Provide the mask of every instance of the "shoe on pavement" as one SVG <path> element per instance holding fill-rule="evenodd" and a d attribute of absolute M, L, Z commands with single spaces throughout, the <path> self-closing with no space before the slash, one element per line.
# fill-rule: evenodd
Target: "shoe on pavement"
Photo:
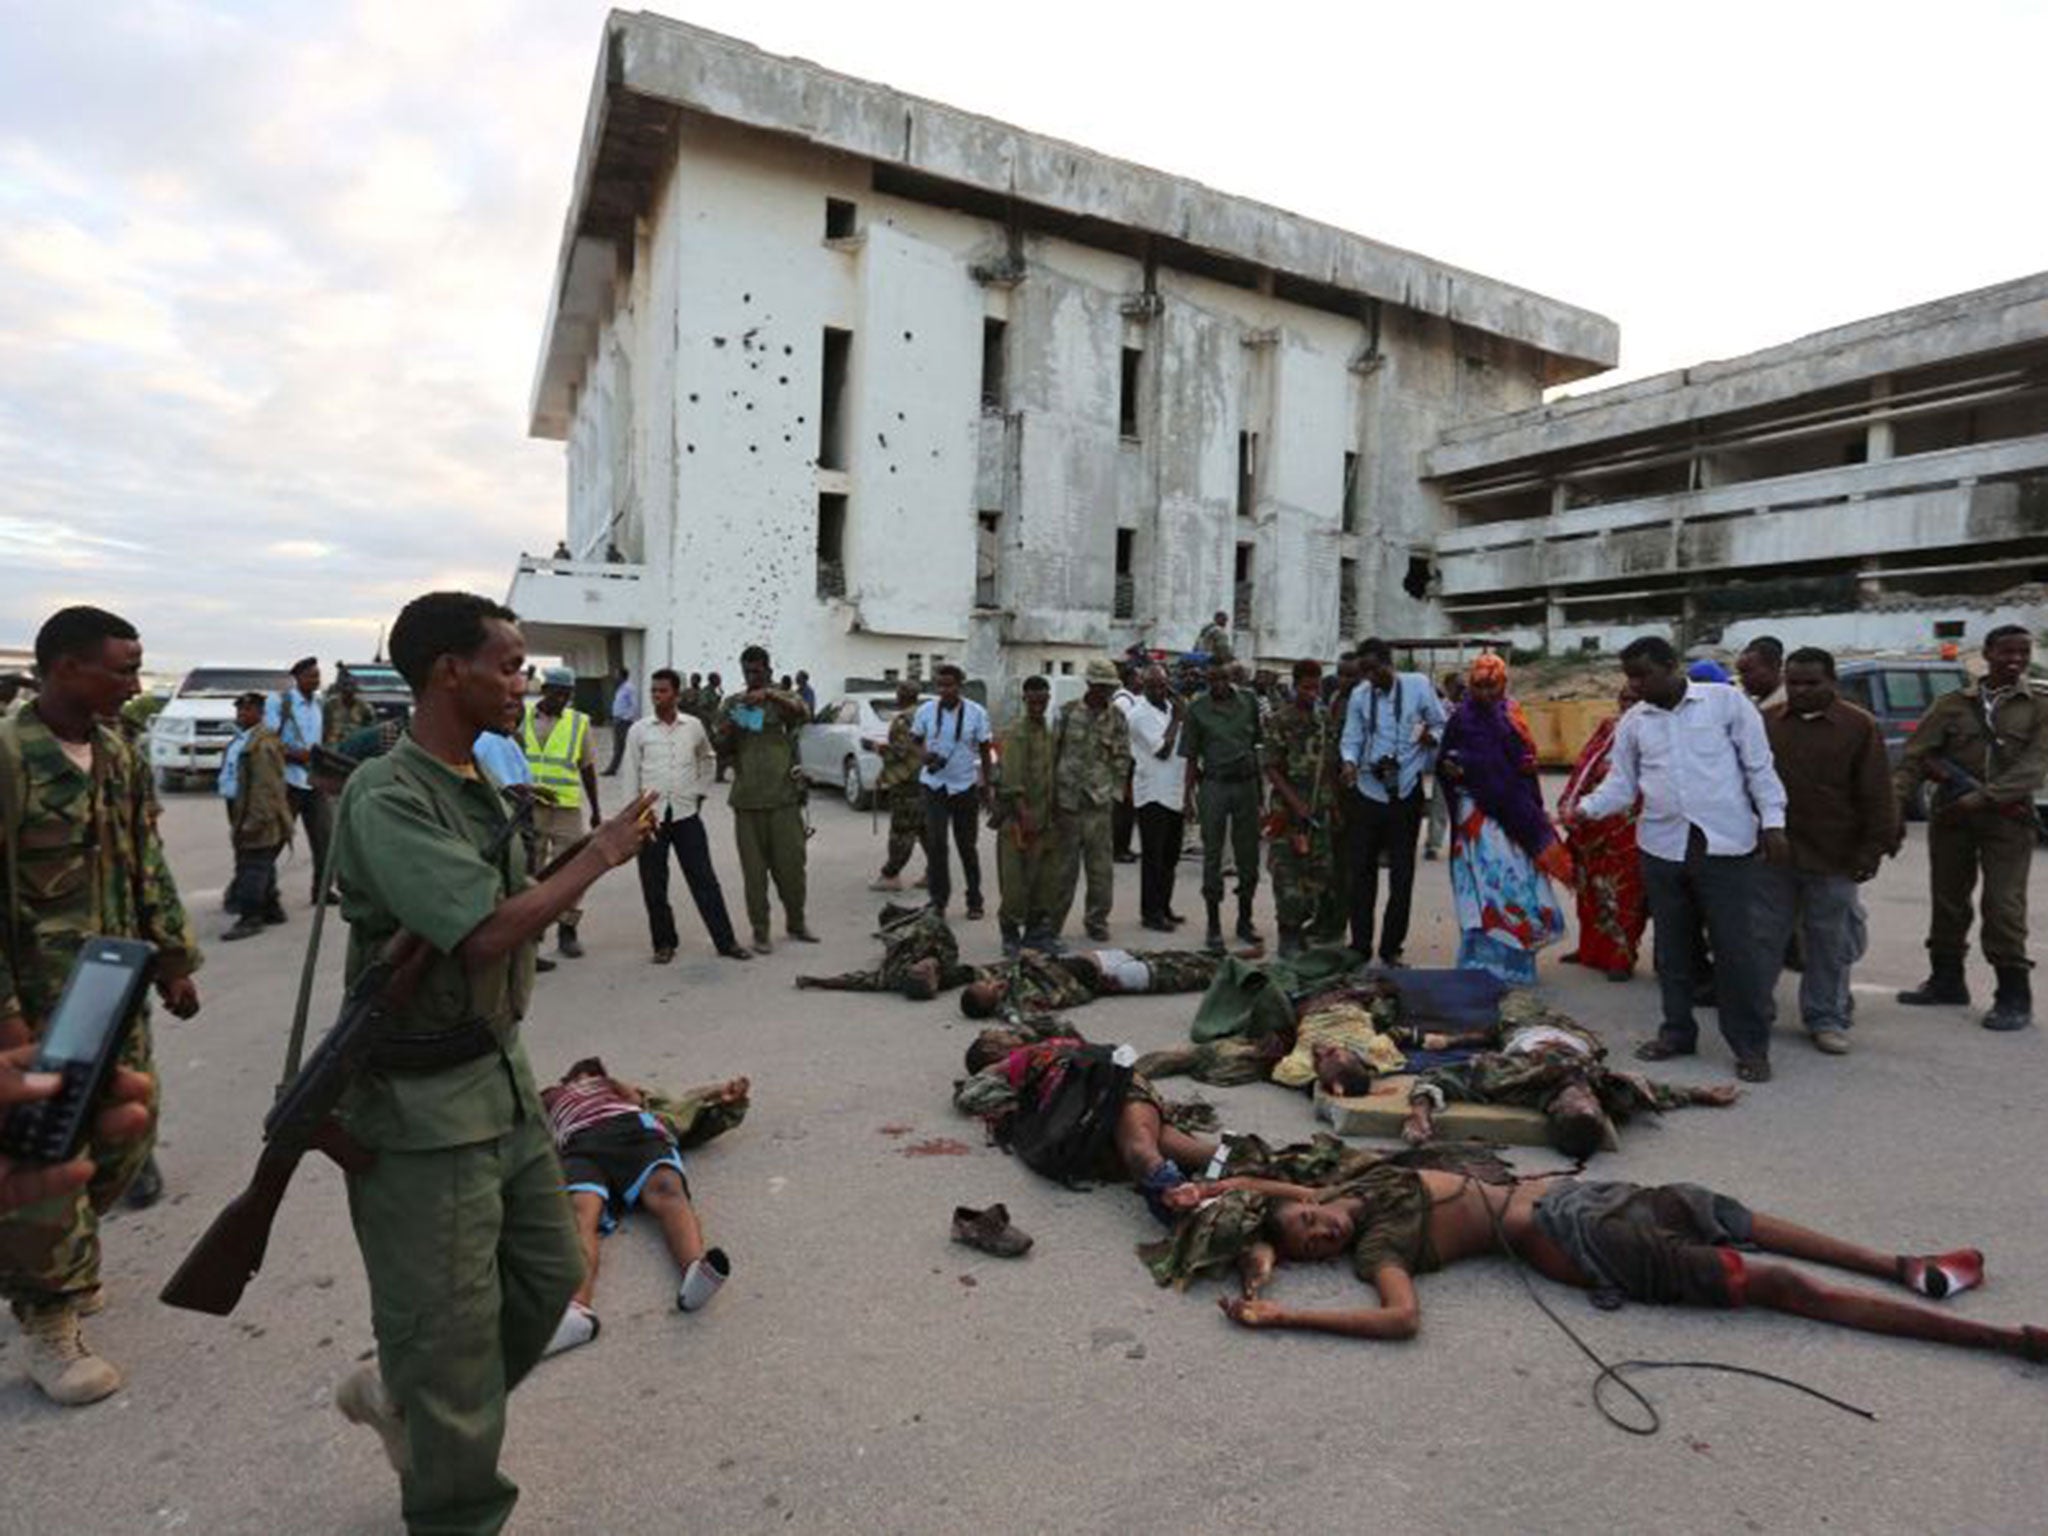
<path fill-rule="evenodd" d="M 904 888 L 904 884 L 900 877 L 894 876 L 880 876 L 869 883 L 868 890 L 876 892 L 901 892 Z"/>
<path fill-rule="evenodd" d="M 551 959 L 537 955 L 535 959 L 536 973 L 547 973 L 558 969 L 558 963 Z"/>
<path fill-rule="evenodd" d="M 232 927 L 221 934 L 220 938 L 222 942 L 234 942 L 260 935 L 266 926 L 261 916 L 243 915 Z"/>
<path fill-rule="evenodd" d="M 394 1470 L 403 1475 L 410 1465 L 410 1453 L 402 1413 L 390 1397 L 374 1364 L 364 1363 L 338 1385 L 335 1394 L 336 1407 L 347 1421 L 372 1429 L 381 1439 L 386 1456 Z"/>
<path fill-rule="evenodd" d="M 664 965 L 672 963 L 677 952 L 674 946 L 655 948 L 651 962 L 660 965 Z"/>
<path fill-rule="evenodd" d="M 722 958 L 737 961 L 747 961 L 753 958 L 752 953 L 744 946 L 735 943 L 718 951 Z"/>
<path fill-rule="evenodd" d="M 1010 1223 L 1005 1204 L 998 1203 L 984 1210 L 961 1206 L 954 1209 L 951 1230 L 952 1240 L 997 1257 L 1014 1258 L 1023 1256 L 1033 1246 L 1033 1239 Z"/>
<path fill-rule="evenodd" d="M 787 936 L 790 940 L 805 943 L 821 943 L 820 937 L 804 926 L 795 926 L 787 929 Z"/>
<path fill-rule="evenodd" d="M 566 1309 L 553 1335 L 543 1351 L 544 1359 L 593 1341 L 602 1329 L 599 1319 L 593 1311 L 579 1302 L 572 1300 Z"/>
<path fill-rule="evenodd" d="M 161 1199 L 165 1183 L 153 1152 L 123 1192 L 122 1202 L 126 1208 L 137 1210 L 149 1209 Z"/>
<path fill-rule="evenodd" d="M 1102 923 L 1090 923 L 1083 925 L 1086 936 L 1092 941 L 1100 943 L 1107 942 L 1111 936 L 1109 927 Z"/>
<path fill-rule="evenodd" d="M 59 1406 L 83 1406 L 100 1401 L 117 1391 L 123 1383 L 120 1371 L 109 1362 L 94 1354 L 85 1342 L 80 1329 L 80 1308 L 74 1303 L 35 1311 L 22 1318 L 20 1326 L 27 1346 L 26 1373 L 48 1399 Z"/>
<path fill-rule="evenodd" d="M 1837 1056 L 1848 1055 L 1852 1049 L 1847 1032 L 1832 1029 L 1816 1031 L 1812 1037 L 1815 1048 L 1821 1053 Z"/>
<path fill-rule="evenodd" d="M 565 923 L 558 926 L 557 953 L 564 958 L 574 959 L 583 957 L 585 953 L 575 926 Z"/>
<path fill-rule="evenodd" d="M 768 933 L 763 930 L 755 930 L 753 935 L 752 950 L 755 955 L 768 955 L 773 953 L 774 947 Z"/>

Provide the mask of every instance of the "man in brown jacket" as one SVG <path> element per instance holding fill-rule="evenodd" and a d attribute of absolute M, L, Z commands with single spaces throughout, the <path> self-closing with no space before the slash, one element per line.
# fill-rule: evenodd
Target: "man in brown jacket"
<path fill-rule="evenodd" d="M 248 938 L 286 920 L 279 894 L 275 863 L 292 836 L 292 813 L 286 785 L 283 744 L 277 733 L 264 724 L 264 696 L 251 692 L 236 700 L 237 739 L 229 747 L 222 773 L 221 793 L 226 797 L 236 869 L 227 904 L 238 920 L 221 938 L 232 941 Z"/>
<path fill-rule="evenodd" d="M 1788 862 L 1763 868 L 1756 911 L 1759 949 L 1782 960 L 1786 937 L 1797 923 L 1805 947 L 1800 993 L 1801 1020 L 1821 1053 L 1847 1055 L 1854 1011 L 1849 972 L 1867 948 L 1867 924 L 1857 891 L 1899 842 L 1899 811 L 1881 730 L 1872 715 L 1837 697 L 1835 660 L 1826 650 L 1807 648 L 1792 652 L 1783 669 L 1784 700 L 1762 710 L 1778 776 L 1787 792 L 1786 830 L 1792 854 Z"/>
<path fill-rule="evenodd" d="M 1982 947 L 1997 976 L 1997 993 L 1983 1027 L 2006 1032 L 2032 1024 L 2031 965 L 2026 956 L 2028 875 L 2036 837 L 2034 803 L 2048 774 L 2048 701 L 2029 682 L 2032 636 L 2019 625 L 1992 629 L 1984 643 L 1986 670 L 1980 681 L 1935 701 L 1907 743 L 1894 783 L 1901 803 L 1929 785 L 1929 851 L 1932 904 L 1929 940 L 1931 975 L 1921 987 L 1898 995 L 1905 1005 L 1969 1005 L 1964 969 L 1975 887 L 1982 872 Z"/>

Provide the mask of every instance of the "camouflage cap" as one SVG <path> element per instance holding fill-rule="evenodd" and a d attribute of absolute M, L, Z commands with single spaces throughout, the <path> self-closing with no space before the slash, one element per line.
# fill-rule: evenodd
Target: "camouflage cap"
<path fill-rule="evenodd" d="M 1085 671 L 1085 681 L 1090 686 L 1105 685 L 1113 687 L 1120 685 L 1121 678 L 1116 666 L 1106 659 L 1096 659 L 1088 662 Z"/>

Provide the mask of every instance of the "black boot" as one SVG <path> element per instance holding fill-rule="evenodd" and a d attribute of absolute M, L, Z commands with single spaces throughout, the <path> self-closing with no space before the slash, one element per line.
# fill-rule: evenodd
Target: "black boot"
<path fill-rule="evenodd" d="M 581 958 L 584 954 L 575 925 L 563 923 L 558 926 L 557 953 L 564 958 Z"/>
<path fill-rule="evenodd" d="M 1220 899 L 1206 899 L 1207 923 L 1204 947 L 1210 954 L 1223 954 L 1226 949 L 1222 926 Z"/>
<path fill-rule="evenodd" d="M 1263 935 L 1255 928 L 1252 918 L 1253 894 L 1241 891 L 1237 897 L 1238 916 L 1235 931 L 1237 937 L 1249 944 L 1261 943 Z"/>
<path fill-rule="evenodd" d="M 1279 929 L 1278 956 L 1282 959 L 1292 958 L 1302 953 L 1305 947 L 1301 929 L 1283 927 Z"/>
<path fill-rule="evenodd" d="M 1970 998 L 1961 957 L 1935 956 L 1932 961 L 1929 978 L 1918 988 L 1898 993 L 1896 1000 L 1901 1004 L 1911 1006 L 1969 1006 Z"/>
<path fill-rule="evenodd" d="M 222 942 L 232 942 L 247 939 L 261 934 L 264 930 L 265 924 L 260 916 L 252 914 L 240 916 L 235 925 L 220 935 Z"/>
<path fill-rule="evenodd" d="M 150 1208 L 162 1198 L 164 1182 L 158 1163 L 152 1154 L 124 1192 L 123 1203 L 127 1208 L 140 1210 Z"/>
<path fill-rule="evenodd" d="M 2033 1025 L 2030 971 L 2026 965 L 1996 967 L 1997 989 L 1993 1005 L 1981 1022 L 1985 1029 L 2002 1032 L 2022 1029 Z"/>

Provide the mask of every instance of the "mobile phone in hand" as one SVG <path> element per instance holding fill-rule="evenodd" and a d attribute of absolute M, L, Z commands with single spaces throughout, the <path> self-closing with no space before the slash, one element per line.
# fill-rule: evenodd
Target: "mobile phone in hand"
<path fill-rule="evenodd" d="M 154 944 L 127 939 L 93 938 L 85 942 L 45 1029 L 29 1071 L 59 1074 L 64 1081 L 56 1097 L 14 1106 L 0 1123 L 0 1152 L 18 1161 L 58 1163 L 77 1157 L 88 1139 L 92 1122 L 128 1034 L 139 1014 L 157 954 Z"/>

